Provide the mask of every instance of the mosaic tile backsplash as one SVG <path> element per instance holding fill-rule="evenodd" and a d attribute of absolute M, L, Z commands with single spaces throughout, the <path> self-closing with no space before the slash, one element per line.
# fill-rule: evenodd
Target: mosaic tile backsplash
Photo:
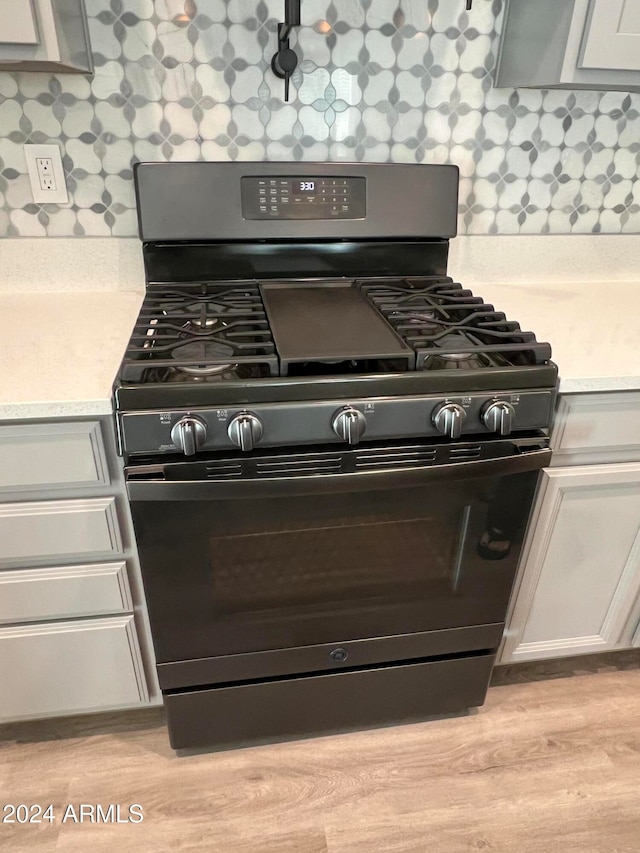
<path fill-rule="evenodd" d="M 307 160 L 454 163 L 460 167 L 460 232 L 469 234 L 640 233 L 640 94 L 494 89 L 491 80 L 503 10 L 503 0 L 476 0 L 470 13 L 459 0 L 302 0 L 302 25 L 291 38 L 301 61 L 293 77 L 289 104 L 284 102 L 283 82 L 272 74 L 270 63 L 277 44 L 276 28 L 284 13 L 282 0 L 86 0 L 95 65 L 94 77 L 0 72 L 0 234 L 7 236 L 131 236 L 137 234 L 131 164 L 137 160 Z M 32 202 L 22 145 L 60 141 L 70 198 L 69 205 L 37 205 Z"/>

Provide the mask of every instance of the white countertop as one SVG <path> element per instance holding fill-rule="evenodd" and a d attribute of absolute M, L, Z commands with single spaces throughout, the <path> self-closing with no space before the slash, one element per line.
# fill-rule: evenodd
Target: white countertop
<path fill-rule="evenodd" d="M 553 284 L 484 284 L 473 288 L 475 293 L 505 313 L 508 319 L 519 322 L 523 330 L 533 331 L 538 340 L 548 341 L 552 348 L 552 357 L 559 369 L 561 392 L 640 390 L 640 280 L 636 282 L 584 282 Z"/>
<path fill-rule="evenodd" d="M 4 293 L 0 294 L 0 356 L 3 378 L 0 384 L 0 419 L 25 419 L 94 416 L 111 413 L 111 388 L 140 306 L 143 293 L 115 292 Z"/>
<path fill-rule="evenodd" d="M 142 300 L 141 292 L 33 292 L 13 293 L 4 291 L 0 296 L 0 351 L 4 378 L 0 385 L 0 420 L 94 416 L 111 413 L 111 387 Z M 554 361 L 559 365 L 562 392 L 640 390 L 640 281 L 608 283 L 518 284 L 474 284 L 474 291 L 540 339 L 551 342 Z"/>

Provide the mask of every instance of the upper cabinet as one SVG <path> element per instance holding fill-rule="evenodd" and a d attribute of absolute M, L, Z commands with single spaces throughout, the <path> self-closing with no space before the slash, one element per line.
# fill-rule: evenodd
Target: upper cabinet
<path fill-rule="evenodd" d="M 579 63 L 581 68 L 629 71 L 640 72 L 640 0 L 596 0 L 590 5 Z"/>
<path fill-rule="evenodd" d="M 495 73 L 495 86 L 500 87 L 515 87 L 593 89 L 640 91 L 640 0 L 513 0 L 506 0 L 499 55 Z"/>
<path fill-rule="evenodd" d="M 31 2 L 24 2 L 24 0 L 5 0 L 0 9 L 0 37 L 3 42 L 18 45 L 34 45 L 38 43 L 38 35 L 34 9 Z"/>
<path fill-rule="evenodd" d="M 0 0 L 0 70 L 92 73 L 93 67 L 85 9 L 83 0 Z"/>

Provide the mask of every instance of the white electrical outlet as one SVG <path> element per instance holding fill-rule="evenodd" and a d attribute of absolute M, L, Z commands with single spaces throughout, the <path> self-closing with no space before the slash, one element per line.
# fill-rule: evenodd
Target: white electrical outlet
<path fill-rule="evenodd" d="M 24 144 L 24 150 L 34 203 L 68 203 L 68 196 L 62 164 L 60 149 L 56 144 Z"/>

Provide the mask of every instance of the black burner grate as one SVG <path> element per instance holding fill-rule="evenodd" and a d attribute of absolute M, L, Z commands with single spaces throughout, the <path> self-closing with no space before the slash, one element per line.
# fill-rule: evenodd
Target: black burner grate
<path fill-rule="evenodd" d="M 389 277 L 359 279 L 270 282 L 247 280 L 170 285 L 150 284 L 126 351 L 118 380 L 126 384 L 207 384 L 258 379 L 286 375 L 309 378 L 353 374 L 389 374 L 414 371 L 469 370 L 477 371 L 547 364 L 551 356 L 550 346 L 542 342 L 448 277 Z"/>
<path fill-rule="evenodd" d="M 125 353 L 120 378 L 126 382 L 215 382 L 229 378 L 252 378 L 278 374 L 278 360 L 257 281 L 186 284 L 173 288 L 153 284 L 149 287 Z"/>
<path fill-rule="evenodd" d="M 517 322 L 508 321 L 504 315 L 448 277 L 395 278 L 384 279 L 365 279 L 355 282 L 402 338 L 417 353 L 416 370 L 449 369 L 477 369 L 546 363 L 551 357 L 550 345 L 537 341 L 533 333 L 523 331 Z"/>

